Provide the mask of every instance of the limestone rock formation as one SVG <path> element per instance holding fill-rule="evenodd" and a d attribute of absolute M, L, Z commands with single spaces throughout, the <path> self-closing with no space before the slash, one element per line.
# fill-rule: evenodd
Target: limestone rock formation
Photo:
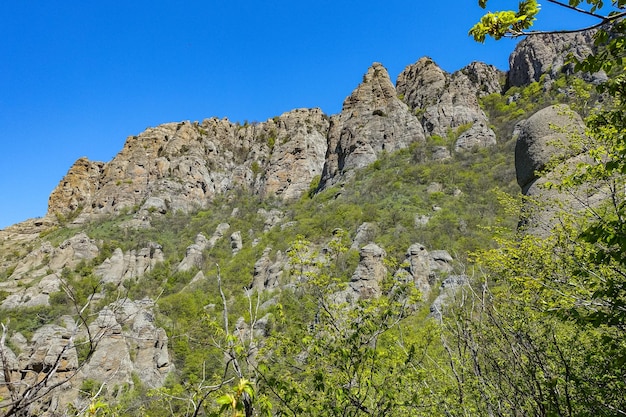
<path fill-rule="evenodd" d="M 400 100 L 385 68 L 380 63 L 374 63 L 363 77 L 363 81 L 344 102 L 341 113 L 332 118 L 328 135 L 328 148 L 320 185 L 321 188 L 334 184 L 356 169 L 361 168 L 375 161 L 382 152 L 390 152 L 407 147 L 410 143 L 425 140 L 422 126 L 406 105 Z"/>
<path fill-rule="evenodd" d="M 429 252 L 424 245 L 417 243 L 412 245 L 407 249 L 405 261 L 406 266 L 397 270 L 394 275 L 396 279 L 406 282 L 413 282 L 421 294 L 424 301 L 428 299 L 439 273 L 446 274 L 451 272 L 453 259 L 447 251 L 443 250 L 437 250 Z"/>
<path fill-rule="evenodd" d="M 408 249 L 406 255 L 406 262 L 407 266 L 396 271 L 395 278 L 404 281 L 412 281 L 421 294 L 423 299 L 427 299 L 435 279 L 435 275 L 431 268 L 431 260 L 428 250 L 421 244 L 413 244 Z"/>
<path fill-rule="evenodd" d="M 50 375 L 49 385 L 61 383 L 62 385 L 49 394 L 44 401 L 35 404 L 29 409 L 30 415 L 59 415 L 65 411 L 68 404 L 80 401 L 78 389 L 84 381 L 90 380 L 113 388 L 132 381 L 131 375 L 135 373 L 147 387 L 157 387 L 162 385 L 168 373 L 174 369 L 167 350 L 168 340 L 164 330 L 155 326 L 152 311 L 155 303 L 148 299 L 139 301 L 121 300 L 101 310 L 97 319 L 90 326 L 92 341 L 96 343 L 96 349 L 88 362 L 81 367 L 79 363 L 79 352 L 89 340 L 86 330 L 78 327 L 72 319 L 65 317 L 61 325 L 53 324 L 45 325 L 36 330 L 29 342 L 18 334 L 11 338 L 13 344 L 20 347 L 21 353 L 17 354 L 6 348 L 8 369 L 2 369 L 0 378 L 4 379 L 5 370 L 13 383 L 30 384 Z M 3 385 L 0 389 L 1 396 L 8 393 Z M 50 372 L 56 365 L 56 372 Z"/>
<path fill-rule="evenodd" d="M 116 384 L 125 383 L 131 380 L 131 374 L 135 373 L 143 383 L 150 387 L 157 387 L 161 385 L 169 372 L 173 370 L 173 365 L 169 357 L 167 336 L 162 328 L 155 327 L 153 310 L 154 302 L 148 299 L 133 301 L 125 299 L 111 305 L 101 311 L 98 318 L 91 326 L 91 334 L 102 335 L 94 354 L 86 365 L 81 370 L 79 375 L 80 379 L 90 379 L 106 383 L 112 386 Z"/>
<path fill-rule="evenodd" d="M 595 208 L 611 195 L 610 187 L 597 184 L 583 184 L 560 191 L 555 187 L 544 187 L 547 182 L 557 185 L 561 183 L 563 177 L 573 173 L 576 166 L 582 163 L 593 164 L 593 160 L 579 143 L 584 134 L 584 123 L 580 117 L 565 105 L 549 107 L 539 111 L 521 124 L 518 129 L 519 133 L 516 144 L 515 165 L 518 183 L 525 195 L 533 198 L 525 203 L 525 217 L 520 224 L 526 232 L 541 236 L 549 234 L 563 211 L 571 213 Z"/>
<path fill-rule="evenodd" d="M 428 134 L 446 137 L 449 129 L 454 130 L 463 125 L 479 123 L 486 127 L 488 123 L 486 116 L 479 106 L 478 98 L 485 95 L 501 91 L 500 80 L 502 73 L 494 67 L 483 63 L 475 62 L 460 70 L 450 74 L 441 69 L 432 59 L 425 57 L 408 67 L 398 76 L 397 85 L 397 91 L 415 114 L 420 115 L 422 124 Z"/>
<path fill-rule="evenodd" d="M 100 185 L 100 181 L 103 171 L 104 163 L 100 162 L 93 162 L 84 157 L 77 160 L 59 184 L 50 195 L 49 200 L 48 209 L 49 213 L 57 213 L 62 215 L 66 215 L 77 210 L 90 206 L 93 198 Z"/>
<path fill-rule="evenodd" d="M 115 249 L 112 255 L 101 264 L 94 269 L 94 275 L 98 276 L 103 283 L 110 283 L 118 285 L 127 280 L 139 278 L 153 269 L 159 263 L 164 262 L 164 257 L 161 246 L 155 243 L 151 243 L 148 247 L 137 250 L 131 250 L 125 253 L 119 248 Z"/>
<path fill-rule="evenodd" d="M 43 242 L 39 248 L 32 251 L 17 263 L 9 279 L 0 283 L 0 289 L 10 294 L 0 303 L 0 308 L 8 308 L 29 307 L 45 305 L 49 305 L 49 295 L 60 290 L 61 286 L 60 272 L 65 268 L 73 269 L 82 261 L 88 261 L 98 256 L 99 250 L 94 241 L 82 232 L 60 243 L 59 247 L 54 247 L 48 242 Z"/>
<path fill-rule="evenodd" d="M 276 209 L 272 209 L 268 211 L 262 208 L 256 211 L 260 215 L 265 219 L 263 232 L 266 232 L 281 222 L 285 214 L 280 211 Z"/>
<path fill-rule="evenodd" d="M 335 301 L 339 303 L 346 302 L 351 303 L 361 299 L 378 298 L 382 293 L 381 284 L 387 273 L 387 269 L 383 262 L 386 252 L 376 244 L 371 243 L 360 249 L 360 260 L 358 265 L 352 276 L 347 288 L 335 294 Z"/>
<path fill-rule="evenodd" d="M 230 244 L 233 256 L 234 255 L 235 255 L 240 251 L 243 246 L 243 242 L 242 235 L 240 231 L 235 231 L 237 232 L 232 233 L 230 237 Z"/>
<path fill-rule="evenodd" d="M 351 245 L 351 249 L 355 249 L 358 250 L 368 242 L 371 242 L 376 230 L 376 225 L 373 223 L 367 222 L 360 225 L 357 229 L 356 234 Z"/>
<path fill-rule="evenodd" d="M 280 278 L 288 261 L 287 257 L 280 251 L 276 253 L 273 261 L 270 255 L 273 249 L 267 247 L 263 252 L 262 256 L 258 259 L 254 266 L 253 280 L 249 287 L 249 288 L 261 291 L 274 289 L 279 287 L 280 283 Z"/>
<path fill-rule="evenodd" d="M 202 268 L 204 260 L 203 252 L 210 246 L 212 246 L 207 238 L 200 232 L 196 237 L 194 243 L 187 247 L 185 257 L 177 267 L 177 271 L 187 271 L 193 268 Z"/>
<path fill-rule="evenodd" d="M 477 121 L 467 130 L 459 135 L 455 143 L 455 152 L 467 151 L 478 148 L 484 148 L 496 145 L 497 141 L 495 132 L 482 121 Z"/>
<path fill-rule="evenodd" d="M 137 207 L 146 211 L 162 213 L 171 210 L 188 211 L 203 207 L 217 195 L 236 188 L 243 188 L 264 196 L 275 195 L 285 199 L 297 198 L 308 189 L 312 180 L 321 174 L 326 152 L 326 136 L 329 124 L 328 119 L 319 109 L 297 109 L 266 121 L 242 126 L 224 119 L 210 118 L 201 123 L 193 122 L 169 123 L 148 129 L 137 136 L 129 137 L 120 153 L 111 161 L 105 164 L 92 162 L 83 157 L 75 163 L 50 196 L 48 216 L 53 218 L 55 213 L 68 216 L 80 210 L 80 221 L 90 216 L 101 214 L 114 214 Z"/>
<path fill-rule="evenodd" d="M 439 294 L 430 306 L 430 312 L 431 316 L 438 320 L 442 320 L 443 313 L 446 307 L 456 302 L 460 302 L 464 299 L 463 294 L 459 294 L 459 290 L 470 283 L 469 278 L 465 275 L 452 275 L 444 279 L 441 284 Z"/>
<path fill-rule="evenodd" d="M 308 190 L 313 179 L 321 175 L 327 148 L 327 141 L 326 137 L 329 125 L 328 118 L 318 109 L 309 110 L 299 109 L 282 115 L 275 123 L 275 127 L 269 129 L 268 140 L 271 145 L 270 154 L 265 164 L 264 174 L 257 181 L 259 194 L 265 197 L 276 196 L 286 200 L 294 200 L 298 198 Z"/>
<path fill-rule="evenodd" d="M 226 231 L 230 229 L 230 225 L 227 223 L 222 223 L 217 226 L 215 231 L 211 237 L 208 241 L 207 247 L 204 249 L 209 249 L 215 246 L 216 243 L 223 238 L 226 232 Z"/>
<path fill-rule="evenodd" d="M 516 86 L 524 86 L 539 80 L 543 74 L 549 79 L 554 79 L 560 73 L 573 73 L 573 64 L 566 64 L 569 53 L 579 60 L 593 52 L 593 37 L 595 30 L 583 31 L 585 32 L 558 34 L 547 34 L 528 37 L 519 43 L 509 58 L 510 69 L 507 75 L 507 85 L 511 87 Z M 588 81 L 599 82 L 606 78 L 604 74 L 587 75 Z"/>

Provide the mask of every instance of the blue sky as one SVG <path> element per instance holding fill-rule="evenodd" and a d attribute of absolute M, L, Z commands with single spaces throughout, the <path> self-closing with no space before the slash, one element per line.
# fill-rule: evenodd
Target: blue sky
<path fill-rule="evenodd" d="M 120 151 L 127 136 L 138 134 L 147 127 L 173 121 L 200 120 L 213 116 L 227 117 L 232 121 L 262 121 L 295 108 L 319 107 L 328 114 L 338 113 L 346 96 L 357 86 L 367 69 L 374 61 L 385 64 L 393 81 L 404 68 L 426 55 L 434 59 L 443 69 L 452 72 L 478 59 L 506 70 L 509 55 L 516 42 L 511 40 L 476 45 L 466 33 L 484 12 L 474 0 L 428 1 L 335 1 L 177 1 L 115 0 L 99 2 L 18 0 L 0 3 L 0 228 L 46 213 L 48 196 L 77 158 L 85 156 L 92 160 L 109 161 Z M 545 24 L 558 22 L 559 27 L 581 25 L 580 17 L 547 5 L 542 12 Z M 512 8 L 517 2 L 490 0 L 493 9 Z"/>

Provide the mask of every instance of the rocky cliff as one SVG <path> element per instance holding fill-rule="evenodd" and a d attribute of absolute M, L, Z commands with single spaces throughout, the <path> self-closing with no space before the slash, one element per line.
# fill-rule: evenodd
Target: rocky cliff
<path fill-rule="evenodd" d="M 264 196 L 276 195 L 284 199 L 294 199 L 307 190 L 312 179 L 321 174 L 326 150 L 326 134 L 329 125 L 328 118 L 318 109 L 292 111 L 259 124 L 241 125 L 213 118 L 198 122 L 171 123 L 148 129 L 137 136 L 129 137 L 120 153 L 109 163 L 91 162 L 84 158 L 77 161 L 50 196 L 48 215 L 60 214 L 66 216 L 80 211 L 78 222 L 82 222 L 94 215 L 119 213 L 125 210 L 166 212 L 180 210 L 187 211 L 202 208 L 216 196 L 237 188 Z"/>
<path fill-rule="evenodd" d="M 387 71 L 380 63 L 373 64 L 363 77 L 363 82 L 347 97 L 339 114 L 329 117 L 317 109 L 298 109 L 259 123 L 241 125 L 213 118 L 198 122 L 171 123 L 148 129 L 136 136 L 129 137 L 118 155 L 109 163 L 93 162 L 81 157 L 70 169 L 50 196 L 47 218 L 52 220 L 56 217 L 73 218 L 74 223 L 83 223 L 93 216 L 119 213 L 131 210 L 141 215 L 148 211 L 166 212 L 172 210 L 190 211 L 204 207 L 218 195 L 238 188 L 265 197 L 272 196 L 287 200 L 297 199 L 308 190 L 312 180 L 320 175 L 322 188 L 345 179 L 350 172 L 374 162 L 381 153 L 395 151 L 433 135 L 445 136 L 449 131 L 468 125 L 453 149 L 458 152 L 496 144 L 495 134 L 488 126 L 488 120 L 478 104 L 478 97 L 501 90 L 502 73 L 492 66 L 476 62 L 453 74 L 447 74 L 428 58 L 423 58 L 400 74 L 394 87 Z"/>

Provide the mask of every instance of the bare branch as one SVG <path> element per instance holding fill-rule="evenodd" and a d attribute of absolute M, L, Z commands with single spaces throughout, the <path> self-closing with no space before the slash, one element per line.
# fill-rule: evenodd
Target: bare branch
<path fill-rule="evenodd" d="M 545 0 L 551 3 L 552 3 L 565 8 L 584 14 L 600 19 L 604 21 L 606 20 L 607 16 L 602 15 L 583 9 L 573 6 L 569 5 L 568 3 L 564 3 L 560 1 L 554 0 Z"/>

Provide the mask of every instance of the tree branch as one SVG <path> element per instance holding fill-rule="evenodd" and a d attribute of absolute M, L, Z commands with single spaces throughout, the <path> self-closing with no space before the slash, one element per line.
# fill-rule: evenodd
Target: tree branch
<path fill-rule="evenodd" d="M 552 30 L 545 31 L 541 30 L 531 31 L 523 31 L 509 32 L 503 36 L 510 38 L 516 38 L 524 36 L 531 36 L 549 34 L 561 34 L 578 33 L 590 30 L 596 29 L 606 24 L 614 22 L 625 17 L 626 17 L 626 12 L 622 12 L 615 15 L 609 16 L 600 16 L 603 20 L 600 22 L 586 27 L 574 29 Z M 598 16 L 600 15 L 593 15 Z"/>
<path fill-rule="evenodd" d="M 546 0 L 546 1 L 571 10 L 594 17 L 599 19 L 606 20 L 607 16 L 601 15 L 567 4 L 560 1 L 554 0 Z"/>

